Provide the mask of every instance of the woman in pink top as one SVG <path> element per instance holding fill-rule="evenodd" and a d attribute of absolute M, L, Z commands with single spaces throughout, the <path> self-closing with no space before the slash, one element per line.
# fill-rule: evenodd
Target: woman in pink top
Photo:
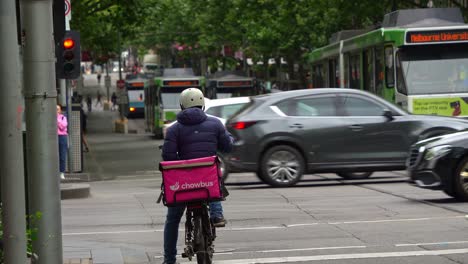
<path fill-rule="evenodd" d="M 64 174 L 66 166 L 67 145 L 67 138 L 68 134 L 67 129 L 68 124 L 66 116 L 62 114 L 61 107 L 60 105 L 57 105 L 57 130 L 59 146 L 60 178 L 65 180 Z"/>

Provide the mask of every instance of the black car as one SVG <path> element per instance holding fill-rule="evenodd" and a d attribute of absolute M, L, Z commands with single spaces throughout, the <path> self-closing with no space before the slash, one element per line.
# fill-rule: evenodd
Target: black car
<path fill-rule="evenodd" d="M 367 178 L 375 171 L 404 170 L 408 152 L 412 144 L 426 138 L 468 129 L 468 121 L 463 119 L 435 116 L 411 115 L 392 104 L 375 95 L 360 90 L 337 88 L 312 89 L 288 91 L 253 97 L 251 101 L 227 121 L 227 129 L 235 136 L 234 150 L 225 158 L 230 172 L 256 172 L 260 179 L 273 186 L 290 186 L 296 184 L 304 173 L 321 172 L 333 172 L 344 178 L 351 179 Z"/>
<path fill-rule="evenodd" d="M 410 179 L 410 183 L 423 188 L 438 190 L 442 190 L 447 194 L 455 198 L 460 201 L 468 201 L 468 132 L 460 132 L 442 136 L 430 138 L 416 143 L 412 146 L 407 163 Z"/>

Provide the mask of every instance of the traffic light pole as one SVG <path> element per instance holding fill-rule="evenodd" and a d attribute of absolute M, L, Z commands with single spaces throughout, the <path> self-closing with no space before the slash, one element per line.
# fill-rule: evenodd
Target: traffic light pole
<path fill-rule="evenodd" d="M 33 252 L 37 254 L 39 259 L 33 263 L 42 264 L 63 264 L 62 240 L 59 166 L 56 105 L 57 95 L 55 84 L 55 68 L 52 9 L 52 0 L 21 0 L 23 24 L 24 46 L 23 64 L 24 68 L 24 93 L 26 105 L 26 110 L 28 179 L 30 194 L 30 213 L 41 212 L 41 217 L 35 221 L 34 226 L 38 230 L 37 239 L 33 241 Z"/>
<path fill-rule="evenodd" d="M 19 263 L 23 264 L 27 263 L 26 248 L 26 223 L 24 169 L 23 144 L 22 133 L 22 99 L 21 95 L 20 58 L 20 50 L 17 41 L 17 25 L 15 1 L 0 1 L 0 44 L 0 58 L 2 58 L 2 63 L 0 63 L 0 79 L 4 85 L 0 90 L 0 124 L 2 124 L 2 129 L 0 129 L 0 170 L 2 174 L 1 179 L 2 222 L 3 226 L 4 258 L 4 263 L 9 264 Z"/>

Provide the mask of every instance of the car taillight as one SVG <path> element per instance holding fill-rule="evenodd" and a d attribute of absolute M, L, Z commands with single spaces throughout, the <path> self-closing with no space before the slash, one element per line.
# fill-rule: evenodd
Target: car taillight
<path fill-rule="evenodd" d="M 230 124 L 231 127 L 238 130 L 242 130 L 247 128 L 257 123 L 257 121 L 238 121 L 240 122 L 235 122 Z"/>

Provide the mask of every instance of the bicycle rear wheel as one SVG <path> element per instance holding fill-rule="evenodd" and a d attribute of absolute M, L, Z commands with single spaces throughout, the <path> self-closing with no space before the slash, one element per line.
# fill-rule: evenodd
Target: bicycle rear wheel
<path fill-rule="evenodd" d="M 200 214 L 194 217 L 194 236 L 196 244 L 196 250 L 195 250 L 197 257 L 197 264 L 212 264 L 213 252 L 210 245 L 209 241 L 208 232 L 206 232 L 205 227 L 203 223 L 203 218 Z"/>

